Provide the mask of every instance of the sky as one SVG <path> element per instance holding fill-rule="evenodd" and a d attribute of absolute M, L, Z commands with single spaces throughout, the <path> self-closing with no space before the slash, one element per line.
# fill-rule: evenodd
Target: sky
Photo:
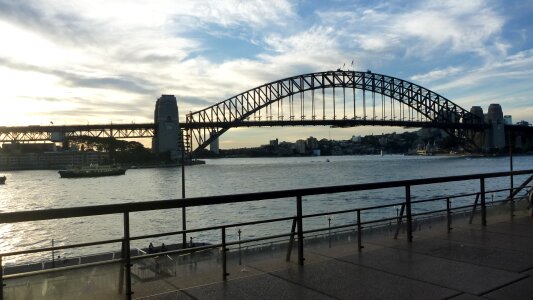
<path fill-rule="evenodd" d="M 438 93 L 467 109 L 475 104 L 487 109 L 490 103 L 501 103 L 505 114 L 513 115 L 513 121 L 526 120 L 533 123 L 533 0 L 482 1 L 478 0 L 347 1 L 221 0 L 217 1 L 173 0 L 144 1 L 96 0 L 84 1 L 42 0 L 36 1 L 0 0 L 0 126 L 66 124 L 139 123 L 152 122 L 155 101 L 162 94 L 176 95 L 182 121 L 185 113 L 198 110 L 265 83 L 305 73 L 334 70 L 353 61 L 355 70 L 368 70 L 412 81 Z M 309 137 L 347 139 L 352 136 L 405 130 L 400 128 L 362 127 L 343 129 L 320 127 L 232 129 L 221 137 L 221 148 L 259 145 L 275 138 L 289 141 Z"/>

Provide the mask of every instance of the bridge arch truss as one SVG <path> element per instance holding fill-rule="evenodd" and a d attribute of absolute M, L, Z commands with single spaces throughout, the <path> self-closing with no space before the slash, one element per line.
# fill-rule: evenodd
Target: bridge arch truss
<path fill-rule="evenodd" d="M 286 78 L 261 85 L 196 112 L 186 115 L 186 134 L 192 141 L 193 152 L 204 148 L 221 135 L 233 127 L 249 126 L 273 126 L 286 124 L 297 125 L 335 125 L 344 120 L 347 126 L 366 125 L 380 125 L 420 127 L 420 124 L 441 128 L 459 140 L 470 151 L 479 150 L 480 146 L 471 138 L 473 130 L 482 129 L 483 119 L 479 116 L 473 114 L 444 97 L 415 83 L 390 76 L 369 72 L 337 70 L 305 74 Z"/>

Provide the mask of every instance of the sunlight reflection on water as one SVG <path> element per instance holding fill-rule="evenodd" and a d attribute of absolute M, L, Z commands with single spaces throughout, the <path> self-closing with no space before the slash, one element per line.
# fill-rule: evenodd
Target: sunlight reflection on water
<path fill-rule="evenodd" d="M 274 190 L 361 183 L 502 171 L 507 171 L 509 167 L 508 158 L 423 157 L 412 156 L 342 156 L 328 157 L 229 159 L 207 160 L 206 164 L 186 168 L 186 192 L 189 197 L 267 191 Z M 1 172 L 8 177 L 6 184 L 0 187 L 0 208 L 1 212 L 108 204 L 181 198 L 181 170 L 176 168 L 127 170 L 126 176 L 74 179 L 61 179 L 55 170 Z M 0 225 L 0 252 L 6 252 L 31 247 L 49 247 L 53 238 L 59 244 L 81 243 L 122 237 L 122 215 L 109 215 L 95 217 Z M 250 203 L 230 204 L 207 207 L 194 207 L 187 210 L 188 229 L 194 228 L 271 218 L 292 216 L 296 213 L 294 199 L 278 199 Z M 304 214 L 390 203 L 403 200 L 405 190 L 401 188 L 376 191 L 313 196 L 304 198 Z M 164 211 L 131 213 L 131 236 L 181 230 L 181 210 L 172 209 Z M 412 192 L 414 198 L 421 199 L 425 197 L 476 191 L 479 187 L 478 181 L 449 184 L 413 187 Z M 270 234 L 278 230 L 287 233 L 290 229 L 290 223 L 262 225 L 243 228 L 243 239 Z M 523 156 L 514 158 L 515 170 L 533 168 L 533 156 Z M 220 236 L 218 232 L 192 234 L 195 241 L 216 242 Z M 508 179 L 487 180 L 487 189 L 509 187 Z M 327 225 L 327 217 L 306 221 L 306 228 Z M 340 225 L 354 216 L 332 216 L 332 225 Z M 181 237 L 155 239 L 154 243 L 179 243 Z M 395 215 L 395 208 L 375 213 L 379 214 Z M 235 239 L 237 229 L 228 230 L 229 240 Z M 61 255 L 75 255 L 77 250 L 64 250 Z M 146 247 L 145 241 L 139 241 L 133 246 Z M 101 246 L 101 250 L 118 250 L 108 248 L 116 246 Z M 515 186 L 521 182 L 520 178 L 515 178 Z"/>

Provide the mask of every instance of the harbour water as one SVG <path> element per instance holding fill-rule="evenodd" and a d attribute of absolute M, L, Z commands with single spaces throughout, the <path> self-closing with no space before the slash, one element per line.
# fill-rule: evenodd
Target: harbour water
<path fill-rule="evenodd" d="M 494 158 L 395 156 L 377 156 L 300 157 L 282 158 L 242 158 L 207 160 L 205 165 L 186 167 L 186 195 L 190 197 L 229 194 L 336 185 L 505 171 L 509 170 L 509 157 Z M 8 177 L 6 184 L 0 187 L 0 208 L 2 212 L 96 205 L 181 198 L 181 170 L 177 168 L 131 169 L 124 176 L 70 179 L 61 179 L 55 170 L 2 172 Z M 122 237 L 122 215 L 111 215 L 94 217 L 0 225 L 0 253 L 25 249 L 51 246 L 52 239 L 58 245 L 89 242 Z M 292 198 L 256 202 L 191 208 L 187 210 L 188 229 L 270 218 L 293 216 L 295 212 L 295 203 Z M 403 189 L 390 189 L 378 191 L 324 195 L 304 198 L 304 213 L 332 211 L 402 201 L 404 194 Z M 181 209 L 164 211 L 135 213 L 130 216 L 132 236 L 181 230 Z M 454 193 L 476 192 L 479 188 L 479 182 L 466 182 L 413 188 L 413 199 L 419 199 Z M 290 223 L 277 223 L 268 225 L 242 228 L 243 239 L 289 231 Z M 70 256 L 118 249 L 119 245 L 108 245 L 78 250 L 63 250 L 57 255 Z M 533 156 L 514 157 L 514 170 L 533 169 Z M 196 242 L 217 242 L 219 235 L 217 231 L 190 235 Z M 487 189 L 508 188 L 510 183 L 507 178 L 488 180 Z M 327 220 L 323 217 L 307 221 L 306 228 L 327 226 Z M 153 240 L 154 244 L 164 242 L 168 244 L 180 242 L 182 237 L 173 236 Z M 347 222 L 354 216 L 338 215 L 332 217 L 332 226 Z M 372 213 L 387 216 L 396 214 L 394 208 L 386 211 Z M 145 247 L 149 241 L 137 241 L 132 244 L 137 247 Z M 229 240 L 236 238 L 236 229 L 228 232 Z M 23 257 L 11 257 L 8 262 L 21 261 Z M 524 180 L 518 176 L 515 180 L 515 186 Z"/>

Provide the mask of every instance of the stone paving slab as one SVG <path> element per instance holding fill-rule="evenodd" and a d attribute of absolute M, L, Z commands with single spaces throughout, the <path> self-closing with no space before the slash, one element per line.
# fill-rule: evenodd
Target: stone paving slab
<path fill-rule="evenodd" d="M 523 273 L 524 275 L 528 275 L 529 277 L 502 288 L 494 291 L 483 296 L 489 299 L 515 299 L 519 300 L 526 299 L 533 299 L 533 269 Z"/>
<path fill-rule="evenodd" d="M 533 252 L 533 239 L 501 233 L 481 230 L 472 229 L 470 230 L 457 230 L 447 237 L 448 239 L 467 244 L 477 244 L 486 247 L 515 250 L 529 252 Z"/>
<path fill-rule="evenodd" d="M 183 292 L 197 299 L 335 299 L 326 294 L 321 293 L 307 287 L 284 280 L 270 274 L 264 274 L 255 276 L 224 282 L 183 290 Z"/>
<path fill-rule="evenodd" d="M 533 256 L 531 252 L 527 252 L 508 249 L 495 248 L 479 245 L 467 244 L 446 239 L 442 238 L 438 238 L 418 240 L 409 245 L 404 242 L 399 242 L 391 247 L 402 249 L 408 249 L 417 253 L 451 260 L 464 262 L 499 269 L 516 272 L 521 272 L 533 268 Z"/>
<path fill-rule="evenodd" d="M 526 276 L 526 275 L 460 262 L 420 254 L 404 250 L 388 248 L 384 249 L 341 258 L 341 260 L 373 268 L 405 277 L 472 294 L 479 295 L 487 291 L 503 286 Z"/>
<path fill-rule="evenodd" d="M 189 296 L 194 299 L 396 299 L 451 299 L 460 300 L 483 299 L 533 299 L 533 236 L 528 229 L 533 229 L 533 218 L 523 217 L 510 222 L 508 218 L 495 221 L 485 228 L 477 225 L 458 226 L 450 233 L 433 231 L 417 232 L 412 245 L 405 240 L 393 240 L 391 236 L 385 236 L 381 239 L 363 239 L 364 249 L 358 254 L 354 241 L 332 245 L 306 246 L 305 252 L 306 262 L 304 268 L 295 264 L 295 252 L 290 263 L 284 261 L 284 255 L 275 255 L 265 260 L 246 260 L 246 272 L 232 270 L 229 281 L 182 289 L 178 297 L 152 299 L 185 299 Z"/>
<path fill-rule="evenodd" d="M 288 270 L 280 271 L 273 273 L 275 275 L 300 285 L 322 291 L 339 299 L 441 299 L 457 295 L 460 292 L 423 282 L 352 264 L 336 260 L 331 260 L 327 262 L 311 265 L 307 265 L 302 268 L 292 268 Z"/>
<path fill-rule="evenodd" d="M 495 224 L 490 224 L 485 230 L 492 232 L 500 233 L 505 234 L 510 234 L 510 235 L 533 239 L 533 231 L 529 223 L 522 222 L 516 221 L 518 222 L 503 222 Z"/>

